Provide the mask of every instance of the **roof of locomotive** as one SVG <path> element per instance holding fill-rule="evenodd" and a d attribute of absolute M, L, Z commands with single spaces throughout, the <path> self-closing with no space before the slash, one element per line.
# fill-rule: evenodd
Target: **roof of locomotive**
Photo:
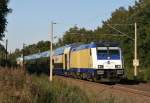
<path fill-rule="evenodd" d="M 73 47 L 71 51 L 77 51 L 90 48 L 103 47 L 118 47 L 119 45 L 119 43 L 117 42 L 111 42 L 101 41 L 99 42 L 91 42 L 93 43 L 79 45 L 75 47 Z"/>
<path fill-rule="evenodd" d="M 56 55 L 54 56 L 59 55 L 60 55 L 64 53 L 65 48 L 70 47 L 71 47 L 71 51 L 76 51 L 90 48 L 101 47 L 118 47 L 119 45 L 119 43 L 117 42 L 113 42 L 101 41 L 99 42 L 94 42 L 86 44 L 77 43 L 71 44 L 61 47 L 58 48 L 54 50 L 54 54 L 52 55 Z"/>
<path fill-rule="evenodd" d="M 79 43 L 76 43 L 72 44 L 66 45 L 62 47 L 60 47 L 54 50 L 54 55 L 53 53 L 54 56 L 63 54 L 65 49 L 66 48 L 70 47 L 73 48 L 79 46 Z"/>

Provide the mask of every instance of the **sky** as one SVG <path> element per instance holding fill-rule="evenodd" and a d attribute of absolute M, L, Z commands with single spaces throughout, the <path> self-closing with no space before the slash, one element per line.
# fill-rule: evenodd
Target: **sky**
<path fill-rule="evenodd" d="M 23 42 L 27 45 L 31 44 L 36 43 L 39 41 L 44 40 L 45 41 L 51 39 L 49 38 L 50 30 L 50 25 L 51 21 L 53 21 L 58 23 L 54 25 L 54 34 L 58 37 L 62 37 L 65 31 L 66 31 L 71 27 L 75 25 L 86 28 L 87 29 L 91 29 L 93 30 L 102 25 L 102 21 L 106 20 L 110 17 L 112 12 L 116 10 L 118 8 L 122 6 L 126 8 L 128 8 L 128 6 L 130 6 L 134 5 L 135 1 L 136 0 L 10 0 L 9 7 L 13 9 L 12 13 L 8 15 L 7 20 L 8 18 L 8 23 L 7 28 L 6 37 L 8 40 L 8 50 L 13 51 L 17 48 L 22 48 Z"/>

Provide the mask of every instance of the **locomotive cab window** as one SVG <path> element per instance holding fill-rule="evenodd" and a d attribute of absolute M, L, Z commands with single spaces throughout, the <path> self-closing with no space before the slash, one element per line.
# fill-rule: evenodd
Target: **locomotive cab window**
<path fill-rule="evenodd" d="M 108 55 L 108 50 L 97 50 L 97 58 L 98 60 L 107 59 Z"/>
<path fill-rule="evenodd" d="M 119 50 L 109 50 L 109 55 L 111 59 L 120 59 L 120 54 Z"/>
<path fill-rule="evenodd" d="M 100 60 L 114 59 L 117 60 L 115 59 L 120 59 L 120 51 L 118 50 L 108 50 L 110 49 L 106 50 L 101 50 L 97 49 L 97 59 Z"/>

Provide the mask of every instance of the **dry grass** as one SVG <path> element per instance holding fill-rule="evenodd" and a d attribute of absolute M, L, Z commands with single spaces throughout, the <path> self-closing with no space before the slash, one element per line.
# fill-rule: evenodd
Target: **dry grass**
<path fill-rule="evenodd" d="M 84 92 L 82 92 L 79 88 L 72 86 L 70 86 L 66 85 L 66 83 L 60 80 L 56 79 L 51 83 L 49 81 L 47 76 L 43 75 L 39 76 L 33 75 L 32 76 L 27 74 L 21 69 L 2 69 L 1 67 L 0 72 L 0 103 L 87 103 L 89 102 Z"/>
<path fill-rule="evenodd" d="M 22 69 L 6 69 L 0 68 L 0 103 L 115 103 L 117 99 L 117 98 L 111 95 L 104 99 L 102 100 L 98 100 L 97 97 L 91 96 L 90 98 L 87 93 L 78 87 L 76 86 L 70 85 L 63 80 L 62 79 L 54 78 L 54 80 L 51 84 L 49 81 L 47 76 L 43 75 L 39 76 L 33 75 L 29 75 L 25 73 Z"/>
<path fill-rule="evenodd" d="M 23 95 L 24 89 L 26 86 L 27 85 L 26 80 L 26 76 L 24 71 L 20 69 L 12 69 L 4 68 L 0 68 L 0 92 L 1 90 L 0 95 L 0 102 L 9 103 L 16 102 L 18 100 L 22 100 L 19 98 L 22 98 L 24 94 Z"/>

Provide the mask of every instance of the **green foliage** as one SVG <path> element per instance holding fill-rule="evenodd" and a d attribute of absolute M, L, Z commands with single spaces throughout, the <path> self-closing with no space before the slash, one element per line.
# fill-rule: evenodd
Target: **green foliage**
<path fill-rule="evenodd" d="M 83 42 L 81 43 L 86 43 L 90 41 L 91 41 L 92 37 L 91 39 L 92 35 L 92 31 L 85 30 L 84 28 L 79 29 L 77 26 L 73 26 L 75 27 L 68 29 L 70 30 L 66 32 L 62 39 L 59 40 L 57 44 L 62 45 L 64 45 L 74 43 L 78 43 Z"/>
<path fill-rule="evenodd" d="M 45 51 L 49 50 L 50 46 L 49 47 L 50 43 L 49 41 L 40 41 L 36 44 L 34 44 L 25 46 L 24 51 L 25 55 L 28 55 L 36 53 Z M 22 50 L 21 51 L 22 53 Z"/>
<path fill-rule="evenodd" d="M 29 61 L 26 61 L 26 65 L 27 63 L 26 68 L 28 72 L 28 73 L 32 74 L 41 75 L 39 74 L 44 74 L 48 75 L 49 73 L 49 58 L 42 58 L 38 59 Z"/>
<path fill-rule="evenodd" d="M 4 33 L 6 26 L 7 22 L 6 17 L 9 12 L 11 12 L 11 9 L 8 8 L 8 4 L 9 0 L 0 0 L 0 39 L 1 41 L 3 36 L 4 38 Z"/>
<path fill-rule="evenodd" d="M 24 49 L 24 55 L 26 56 L 27 55 L 31 55 L 32 54 L 41 52 L 49 50 L 50 46 L 49 47 L 50 42 L 48 41 L 40 41 L 36 44 L 26 45 Z M 21 57 L 23 52 L 23 49 L 16 49 L 15 52 L 14 52 L 11 54 L 9 54 L 9 58 L 11 63 L 15 65 L 16 63 L 16 58 Z"/>
<path fill-rule="evenodd" d="M 3 45 L 0 44 L 0 66 L 3 66 L 4 64 L 4 62 L 6 51 Z"/>
<path fill-rule="evenodd" d="M 11 12 L 12 10 L 8 8 L 8 6 L 9 0 L 0 0 L 0 42 L 5 35 L 4 34 L 6 27 L 7 23 L 7 19 L 6 18 L 7 14 Z M 5 55 L 6 52 L 4 47 L 0 44 L 0 66 L 3 65 L 4 65 L 4 61 Z"/>
<path fill-rule="evenodd" d="M 0 44 L 0 58 L 1 60 L 4 56 L 5 51 L 6 53 L 4 46 Z"/>
<path fill-rule="evenodd" d="M 142 79 L 143 80 L 150 82 L 150 68 L 145 69 L 142 73 L 142 77 L 141 75 Z"/>

